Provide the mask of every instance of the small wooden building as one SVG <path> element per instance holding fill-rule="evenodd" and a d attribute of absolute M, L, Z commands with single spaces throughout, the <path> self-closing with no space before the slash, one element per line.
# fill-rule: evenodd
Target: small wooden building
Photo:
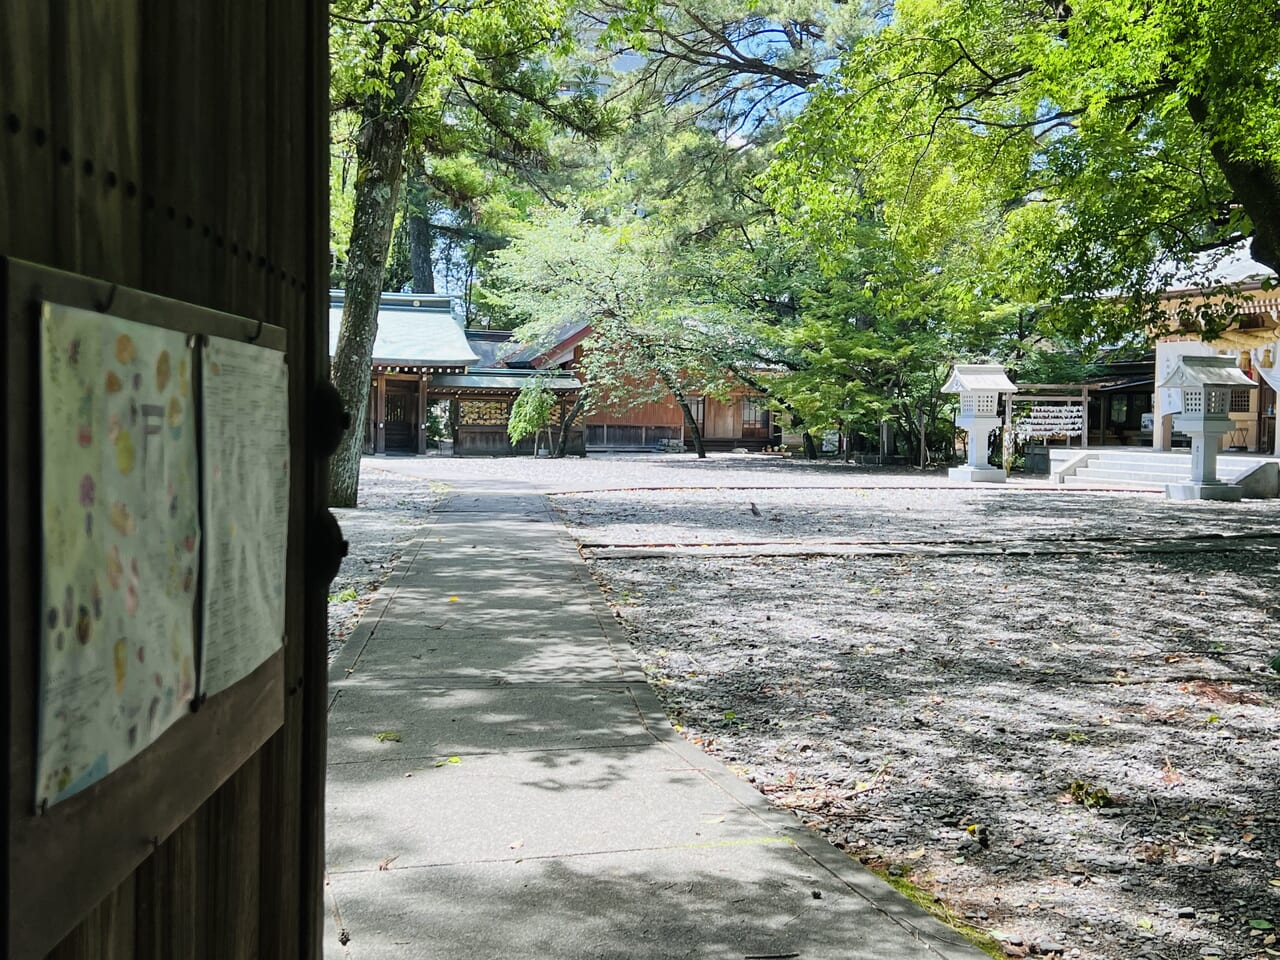
<path fill-rule="evenodd" d="M 366 453 L 423 455 L 438 442 L 428 429 L 433 413 L 446 429 L 448 450 L 455 456 L 501 456 L 536 452 L 532 436 L 513 446 L 506 433 L 513 400 L 524 385 L 537 375 L 558 397 L 553 423 L 556 429 L 571 408 L 581 385 L 571 374 L 548 376 L 530 364 L 508 369 L 501 357 L 511 346 L 510 333 L 465 329 L 453 310 L 453 300 L 446 296 L 386 293 L 381 298 L 372 361 L 370 396 L 364 429 Z M 343 290 L 330 291 L 329 343 L 331 355 L 336 348 L 344 298 Z M 582 452 L 582 429 L 571 427 L 567 450 L 572 453 Z"/>
<path fill-rule="evenodd" d="M 623 391 L 616 397 L 604 397 L 585 418 L 586 450 L 599 452 L 652 450 L 663 448 L 674 442 L 693 450 L 693 439 L 689 434 L 682 411 L 672 395 L 636 403 Z M 771 415 L 754 391 L 739 386 L 726 397 L 693 397 L 689 405 L 708 450 L 748 449 L 755 451 L 781 443 L 781 431 L 771 421 Z M 498 361 L 507 368 L 554 369 L 573 370 L 580 362 L 591 333 L 591 325 L 582 323 L 565 327 L 553 346 L 542 348 L 521 347 L 513 341 L 496 354 Z M 652 395 L 653 390 L 645 389 L 635 392 Z"/>
<path fill-rule="evenodd" d="M 535 376 L 535 372 L 477 368 L 467 373 L 441 375 L 431 378 L 429 389 L 432 402 L 447 402 L 449 431 L 452 435 L 453 453 L 457 456 L 496 456 L 534 454 L 536 439 L 530 435 L 513 446 L 507 434 L 512 405 L 520 390 Z M 582 386 L 572 375 L 544 375 L 541 383 L 556 395 L 550 426 L 556 440 Z M 582 426 L 571 423 L 565 451 L 572 455 L 585 455 Z"/>
<path fill-rule="evenodd" d="M 371 390 L 365 429 L 365 451 L 371 454 L 425 454 L 435 444 L 426 427 L 432 410 L 446 426 L 453 456 L 533 454 L 532 437 L 513 447 L 507 438 L 506 428 L 513 400 L 527 380 L 538 375 L 557 395 L 555 430 L 571 408 L 582 385 L 573 373 L 591 332 L 588 324 L 568 325 L 550 347 L 528 347 L 514 340 L 510 331 L 464 328 L 448 296 L 384 293 L 373 352 Z M 674 442 L 693 449 L 682 412 L 672 396 L 638 403 L 621 396 L 602 400 L 581 422 L 571 425 L 568 449 L 570 453 L 658 450 Z M 696 397 L 689 404 L 708 450 L 746 449 L 756 451 L 781 443 L 781 432 L 756 393 L 740 387 L 725 397 Z M 336 349 L 344 293 L 340 290 L 330 291 L 330 353 Z"/>
<path fill-rule="evenodd" d="M 686 428 L 683 413 L 673 397 L 633 405 L 605 402 L 587 418 L 587 450 L 621 450 L 654 449 L 664 440 L 679 440 L 688 449 L 693 449 L 693 440 Z M 744 388 L 737 388 L 727 398 L 697 397 L 690 400 L 691 412 L 702 434 L 705 448 L 709 451 L 749 450 L 755 452 L 782 443 L 781 430 L 758 395 Z"/>
<path fill-rule="evenodd" d="M 463 373 L 480 358 L 472 351 L 460 323 L 453 316 L 451 299 L 445 296 L 384 294 L 380 303 L 377 333 L 373 349 L 370 394 L 364 427 L 366 452 L 374 453 L 424 454 L 428 448 L 427 423 L 431 400 L 428 387 L 434 375 Z M 343 290 L 330 291 L 329 330 L 330 356 L 336 351 L 344 298 Z"/>

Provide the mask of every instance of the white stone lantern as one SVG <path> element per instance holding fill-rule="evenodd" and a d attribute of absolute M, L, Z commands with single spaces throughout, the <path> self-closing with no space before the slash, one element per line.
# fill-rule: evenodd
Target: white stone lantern
<path fill-rule="evenodd" d="M 1234 389 L 1257 389 L 1257 384 L 1237 366 L 1234 358 L 1214 356 L 1183 356 L 1162 382 L 1158 385 L 1160 389 L 1179 389 L 1182 397 L 1182 412 L 1173 416 L 1173 428 L 1192 437 L 1190 482 L 1166 484 L 1166 495 L 1172 499 L 1240 500 L 1244 489 L 1217 479 L 1217 459 L 1222 437 L 1235 427 L 1229 415 L 1231 394 Z"/>
<path fill-rule="evenodd" d="M 941 391 L 959 395 L 960 406 L 954 422 L 968 433 L 968 461 L 965 466 L 953 468 L 948 472 L 951 479 L 966 482 L 982 482 L 1003 483 L 1006 479 L 1004 469 L 989 466 L 986 462 L 988 433 L 1002 425 L 997 406 L 1000 393 L 1014 393 L 1017 388 L 1007 377 L 1002 366 L 994 364 L 955 365 L 951 377 Z"/>

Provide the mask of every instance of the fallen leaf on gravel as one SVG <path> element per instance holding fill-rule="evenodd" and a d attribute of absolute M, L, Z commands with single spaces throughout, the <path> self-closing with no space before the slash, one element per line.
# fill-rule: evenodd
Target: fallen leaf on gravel
<path fill-rule="evenodd" d="M 1195 693 L 1212 701 L 1224 703 L 1257 705 L 1261 703 L 1261 697 L 1253 693 L 1234 690 L 1227 683 L 1215 683 L 1201 680 L 1190 685 Z"/>
<path fill-rule="evenodd" d="M 925 849 L 921 847 L 906 854 L 904 859 L 912 861 L 921 859 L 925 853 Z"/>
<path fill-rule="evenodd" d="M 513 850 L 518 849 L 524 846 L 525 842 L 523 839 L 518 839 L 509 844 L 509 849 Z"/>
<path fill-rule="evenodd" d="M 382 731 L 374 734 L 375 739 L 379 742 L 402 742 L 401 734 L 397 731 Z"/>
<path fill-rule="evenodd" d="M 447 764 L 454 765 L 461 764 L 461 758 L 458 756 L 452 756 L 444 760 L 440 760 L 435 763 L 435 767 L 439 768 L 444 766 Z"/>
<path fill-rule="evenodd" d="M 397 860 L 399 855 L 394 855 L 386 858 L 381 861 L 378 866 L 378 871 L 388 871 L 392 863 Z"/>
<path fill-rule="evenodd" d="M 1269 930 L 1274 929 L 1274 925 L 1269 921 L 1262 919 L 1249 919 L 1248 923 L 1250 927 L 1256 930 Z"/>
<path fill-rule="evenodd" d="M 447 602 L 452 603 L 459 602 L 459 597 L 456 595 L 452 595 L 448 597 Z"/>

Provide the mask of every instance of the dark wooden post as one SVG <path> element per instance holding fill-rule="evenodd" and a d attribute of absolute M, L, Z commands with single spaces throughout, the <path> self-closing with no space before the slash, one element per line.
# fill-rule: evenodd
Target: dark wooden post
<path fill-rule="evenodd" d="M 426 429 L 428 404 L 427 399 L 429 376 L 425 374 L 420 374 L 417 385 L 417 395 L 416 450 L 419 455 L 424 455 L 427 451 L 427 433 Z"/>
<path fill-rule="evenodd" d="M 375 414 L 375 435 L 374 450 L 375 454 L 385 454 L 386 383 L 386 374 L 380 374 L 376 377 Z"/>

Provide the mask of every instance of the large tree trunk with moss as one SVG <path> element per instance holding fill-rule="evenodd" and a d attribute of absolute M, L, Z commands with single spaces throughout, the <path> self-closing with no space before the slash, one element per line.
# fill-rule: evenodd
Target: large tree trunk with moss
<path fill-rule="evenodd" d="M 351 414 L 353 428 L 346 433 L 330 464 L 330 504 L 341 507 L 354 507 L 357 501 L 361 455 L 365 434 L 373 346 L 377 330 L 377 316 L 394 220 L 408 130 L 404 116 L 381 98 L 370 98 L 362 110 L 362 123 L 358 142 L 353 221 L 345 278 L 345 301 L 337 346 L 333 362 L 332 377 L 345 409 Z M 403 104 L 416 93 L 417 80 L 402 80 L 396 101 Z"/>

